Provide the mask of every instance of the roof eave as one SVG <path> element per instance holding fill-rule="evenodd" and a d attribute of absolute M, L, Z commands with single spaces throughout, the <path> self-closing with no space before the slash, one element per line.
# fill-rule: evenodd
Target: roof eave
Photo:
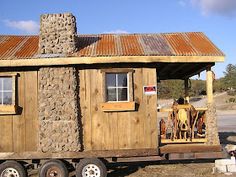
<path fill-rule="evenodd" d="M 160 62 L 169 63 L 198 63 L 219 62 L 224 62 L 225 57 L 223 56 L 115 56 L 109 57 L 105 56 L 107 57 L 74 57 L 52 58 L 44 58 L 26 59 L 4 60 L 0 60 L 0 67 L 13 67 L 34 66 L 46 66 L 61 65 L 90 64 L 96 64 L 117 63 L 156 63 Z"/>

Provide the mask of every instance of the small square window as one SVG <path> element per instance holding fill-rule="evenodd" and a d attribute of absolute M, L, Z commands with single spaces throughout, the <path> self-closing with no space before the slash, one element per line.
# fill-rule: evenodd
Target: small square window
<path fill-rule="evenodd" d="M 129 101 L 128 92 L 128 73 L 106 73 L 106 100 L 107 102 L 111 101 L 115 102 L 124 101 Z"/>
<path fill-rule="evenodd" d="M 13 101 L 13 93 L 12 82 L 13 78 L 11 77 L 0 77 L 0 105 L 11 105 L 13 104 L 12 99 Z"/>
<path fill-rule="evenodd" d="M 130 111 L 134 111 L 136 107 L 135 108 L 135 103 L 133 100 L 133 75 L 134 71 L 133 69 L 125 68 L 113 68 L 111 69 L 104 69 L 100 71 L 103 73 L 104 82 L 102 82 L 103 84 L 104 92 L 103 103 L 101 103 L 101 109 L 105 112 L 109 112 Z"/>
<path fill-rule="evenodd" d="M 16 112 L 15 91 L 17 89 L 15 88 L 16 84 L 16 78 L 17 74 L 9 73 L 0 73 L 0 114 L 15 114 Z"/>

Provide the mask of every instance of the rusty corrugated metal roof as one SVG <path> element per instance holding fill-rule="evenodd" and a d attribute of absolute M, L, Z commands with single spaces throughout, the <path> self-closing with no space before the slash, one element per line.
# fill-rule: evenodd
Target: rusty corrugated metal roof
<path fill-rule="evenodd" d="M 193 33 L 174 33 L 152 34 L 109 34 L 87 35 L 78 35 L 78 52 L 74 55 L 82 57 L 97 57 L 104 56 L 102 57 L 119 56 L 225 56 L 203 33 L 197 32 Z M 21 59 L 38 58 L 38 44 L 39 40 L 38 36 L 6 36 L 0 35 L 0 59 Z"/>
<path fill-rule="evenodd" d="M 0 59 L 18 59 L 25 58 L 23 59 L 33 58 L 34 55 L 37 54 L 38 48 L 38 43 L 39 39 L 38 36 L 4 36 L 0 35 Z"/>

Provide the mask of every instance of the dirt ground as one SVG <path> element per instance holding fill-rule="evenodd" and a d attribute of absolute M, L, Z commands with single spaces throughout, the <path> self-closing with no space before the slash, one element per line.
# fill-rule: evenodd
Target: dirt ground
<path fill-rule="evenodd" d="M 172 164 L 146 164 L 146 167 L 144 164 L 140 166 L 139 165 L 135 166 L 123 167 L 118 168 L 113 171 L 110 172 L 108 176 L 111 177 L 225 177 L 229 175 L 223 174 L 212 174 L 212 168 L 215 164 L 211 162 L 201 161 L 203 162 L 176 162 Z M 232 174 L 231 176 L 236 176 L 236 175 Z"/>

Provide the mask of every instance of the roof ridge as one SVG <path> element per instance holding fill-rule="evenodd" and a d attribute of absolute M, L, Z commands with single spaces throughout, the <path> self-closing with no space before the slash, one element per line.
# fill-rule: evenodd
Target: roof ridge
<path fill-rule="evenodd" d="M 195 33 L 199 33 L 204 34 L 204 32 L 196 31 L 190 31 L 188 32 L 175 32 L 159 33 L 106 33 L 90 34 L 76 34 L 79 36 L 94 36 L 98 35 L 96 36 L 103 35 L 158 35 L 173 34 L 182 34 Z"/>
<path fill-rule="evenodd" d="M 39 35 L 13 35 L 15 34 L 10 35 L 6 35 L 0 34 L 0 37 L 39 37 Z"/>

